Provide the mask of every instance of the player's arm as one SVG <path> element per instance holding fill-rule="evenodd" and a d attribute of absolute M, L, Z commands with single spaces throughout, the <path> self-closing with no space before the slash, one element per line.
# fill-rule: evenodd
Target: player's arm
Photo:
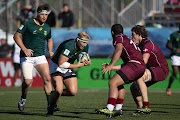
<path fill-rule="evenodd" d="M 51 38 L 47 40 L 47 44 L 48 50 L 50 57 L 52 57 L 54 53 L 52 52 L 53 46 L 53 42 L 52 38 Z"/>
<path fill-rule="evenodd" d="M 171 43 L 168 39 L 168 41 L 166 45 L 167 48 L 173 51 L 174 49 L 174 47 L 172 47 Z"/>
<path fill-rule="evenodd" d="M 168 40 L 167 44 L 166 45 L 167 48 L 175 52 L 179 53 L 180 51 L 180 49 L 173 47 L 171 41 Z"/>
<path fill-rule="evenodd" d="M 108 71 L 110 75 L 110 72 L 114 64 L 117 62 L 121 55 L 123 49 L 123 45 L 120 43 L 118 43 L 115 48 L 115 50 L 111 61 L 110 64 L 103 68 L 102 73 L 104 74 L 105 72 L 105 75 Z"/>
<path fill-rule="evenodd" d="M 111 70 L 111 71 L 114 70 L 120 70 L 121 69 L 121 65 L 116 65 L 118 66 L 113 66 Z M 103 63 L 101 64 L 104 68 L 106 65 L 109 65 L 108 61 L 107 63 Z"/>
<path fill-rule="evenodd" d="M 143 56 L 144 63 L 147 64 L 148 60 L 150 56 L 150 54 L 148 53 L 144 53 Z"/>
<path fill-rule="evenodd" d="M 68 68 L 73 69 L 80 68 L 85 65 L 83 64 L 85 63 L 81 63 L 80 61 L 76 64 L 71 64 L 68 62 L 66 62 L 70 59 L 69 58 L 61 54 L 60 55 L 59 59 L 58 64 L 60 68 Z"/>
<path fill-rule="evenodd" d="M 33 53 L 34 51 L 30 49 L 27 49 L 24 45 L 22 41 L 22 34 L 18 32 L 17 31 L 14 35 L 14 37 L 13 37 L 18 46 L 20 47 L 27 57 L 31 57 L 29 56 L 33 55 Z"/>

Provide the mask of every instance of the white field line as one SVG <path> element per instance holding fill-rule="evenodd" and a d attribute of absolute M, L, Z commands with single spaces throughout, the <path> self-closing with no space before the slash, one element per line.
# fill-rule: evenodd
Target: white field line
<path fill-rule="evenodd" d="M 102 93 L 108 92 L 108 89 L 79 89 L 78 92 L 81 93 L 91 93 L 104 92 Z M 12 94 L 21 93 L 21 90 L 9 91 L 1 91 L 0 89 L 0 95 L 8 94 Z M 154 90 L 150 89 L 149 91 L 148 89 L 148 93 L 166 93 L 166 90 Z M 32 91 L 28 91 L 28 93 L 39 94 L 40 93 L 44 93 L 43 89 L 42 91 L 37 90 L 39 91 L 33 90 Z M 180 93 L 180 90 L 172 90 L 172 93 Z M 130 90 L 126 90 L 126 92 L 130 92 Z"/>

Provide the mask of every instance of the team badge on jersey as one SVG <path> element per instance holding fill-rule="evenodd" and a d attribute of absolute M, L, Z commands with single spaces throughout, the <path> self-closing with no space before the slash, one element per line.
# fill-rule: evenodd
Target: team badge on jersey
<path fill-rule="evenodd" d="M 40 27 L 39 30 L 40 31 L 44 28 Z"/>
<path fill-rule="evenodd" d="M 21 25 L 19 28 L 19 30 L 22 30 L 24 26 L 25 25 Z"/>
<path fill-rule="evenodd" d="M 36 33 L 37 30 L 33 31 L 33 34 L 37 34 Z"/>
<path fill-rule="evenodd" d="M 47 35 L 47 31 L 44 31 L 44 35 L 46 36 Z"/>

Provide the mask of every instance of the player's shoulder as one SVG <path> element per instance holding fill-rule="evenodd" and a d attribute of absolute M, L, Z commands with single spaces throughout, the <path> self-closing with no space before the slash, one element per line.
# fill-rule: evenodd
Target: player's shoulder
<path fill-rule="evenodd" d="M 44 23 L 44 26 L 50 29 L 52 28 L 46 23 Z"/>

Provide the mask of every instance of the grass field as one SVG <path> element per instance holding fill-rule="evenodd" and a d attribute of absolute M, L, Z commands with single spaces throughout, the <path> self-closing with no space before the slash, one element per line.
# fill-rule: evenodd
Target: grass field
<path fill-rule="evenodd" d="M 45 117 L 46 111 L 46 98 L 42 88 L 31 88 L 27 95 L 27 99 L 25 109 L 22 113 L 18 111 L 17 104 L 21 94 L 21 88 L 0 88 L 0 120 L 72 120 L 96 120 L 109 119 L 104 115 L 95 114 L 95 108 L 101 108 L 106 106 L 107 99 L 108 95 L 108 89 L 79 89 L 77 95 L 72 97 L 62 97 L 57 106 L 61 108 L 61 112 L 53 114 L 55 116 Z M 123 107 L 123 116 L 114 118 L 112 119 L 135 120 L 145 120 L 143 119 L 150 120 L 180 120 L 180 90 L 173 90 L 172 96 L 167 96 L 164 90 L 149 90 L 149 100 L 151 104 L 152 113 L 151 115 L 147 115 L 135 117 L 131 116 L 131 113 L 135 111 L 136 107 L 129 90 L 127 90 L 125 99 Z"/>

